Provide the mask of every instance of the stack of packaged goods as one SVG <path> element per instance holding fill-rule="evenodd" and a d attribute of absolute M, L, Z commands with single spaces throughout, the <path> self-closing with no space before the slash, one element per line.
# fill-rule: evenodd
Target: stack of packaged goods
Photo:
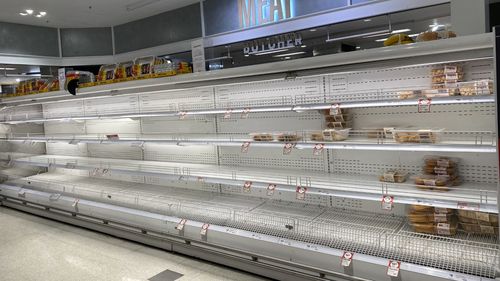
<path fill-rule="evenodd" d="M 492 235 L 498 236 L 499 230 L 498 225 L 498 214 L 494 214 L 482 212 L 465 210 L 458 210 L 458 219 L 460 227 L 464 232 L 468 233 L 479 234 Z"/>
<path fill-rule="evenodd" d="M 349 135 L 351 129 L 349 126 L 351 122 L 348 118 L 347 112 L 338 107 L 333 107 L 330 109 L 322 111 L 325 117 L 325 127 L 327 128 L 322 131 L 317 131 L 311 132 L 310 136 L 311 140 L 316 141 L 343 141 L 347 139 Z"/>
<path fill-rule="evenodd" d="M 453 209 L 431 207 L 427 206 L 411 205 L 407 216 L 410 225 L 415 232 L 430 234 L 444 235 L 448 236 L 455 235 L 457 231 L 458 222 L 455 213 Z"/>
<path fill-rule="evenodd" d="M 460 184 L 460 178 L 458 174 L 458 165 L 459 159 L 453 158 L 434 156 L 426 156 L 425 159 L 425 164 L 423 168 L 424 174 L 416 177 L 415 182 L 418 188 L 427 190 L 444 191 L 449 191 L 451 186 L 455 186 Z"/>
<path fill-rule="evenodd" d="M 133 80 L 134 78 L 133 71 L 134 63 L 133 61 L 129 61 L 127 62 L 119 63 L 115 72 L 115 80 L 116 80 L 120 82 Z"/>
<path fill-rule="evenodd" d="M 459 95 L 458 83 L 464 80 L 464 74 L 463 69 L 461 65 L 442 65 L 431 70 L 432 81 L 432 90 L 428 90 L 424 91 L 425 96 L 428 98 L 447 96 L 452 96 Z"/>
<path fill-rule="evenodd" d="M 107 84 L 115 82 L 115 77 L 117 69 L 117 65 L 115 64 L 111 64 L 107 65 L 102 65 L 99 70 L 99 72 L 97 76 L 97 84 Z"/>

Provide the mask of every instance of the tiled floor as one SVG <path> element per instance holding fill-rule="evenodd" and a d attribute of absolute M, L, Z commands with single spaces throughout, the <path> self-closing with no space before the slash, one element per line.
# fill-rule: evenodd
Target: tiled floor
<path fill-rule="evenodd" d="M 178 281 L 196 280 L 205 281 L 214 280 L 218 281 L 227 280 L 250 281 L 267 280 L 246 273 L 183 256 L 174 254 L 132 242 L 115 238 L 110 236 L 27 214 L 0 206 L 0 281 L 40 281 L 69 281 L 89 280 L 96 281 L 132 281 L 147 280 L 166 270 L 170 270 L 183 275 Z"/>

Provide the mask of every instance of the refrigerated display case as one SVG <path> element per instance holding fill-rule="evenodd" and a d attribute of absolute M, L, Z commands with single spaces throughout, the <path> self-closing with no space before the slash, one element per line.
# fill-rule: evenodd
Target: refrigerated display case
<path fill-rule="evenodd" d="M 69 97 L 62 92 L 28 100 L 21 97 L 2 100 L 1 123 L 8 128 L 2 141 L 23 146 L 44 145 L 46 154 L 9 156 L 9 164 L 36 168 L 46 172 L 7 179 L 0 187 L 0 200 L 3 205 L 149 244 L 157 247 L 206 259 L 281 280 L 493 280 L 499 276 L 497 110 L 495 37 L 492 33 L 470 36 L 224 70 L 148 80 L 140 80 L 79 89 L 76 97 Z M 446 85 L 447 95 L 425 96 L 426 91 L 433 91 L 435 72 L 453 68 L 464 73 L 460 80 Z M 43 132 L 28 130 L 33 126 L 42 126 Z M 336 122 L 342 127 L 329 128 L 328 124 Z M 8 156 L 19 151 L 4 151 Z"/>

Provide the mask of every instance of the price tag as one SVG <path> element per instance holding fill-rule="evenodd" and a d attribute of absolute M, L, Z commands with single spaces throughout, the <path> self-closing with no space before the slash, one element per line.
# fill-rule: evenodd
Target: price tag
<path fill-rule="evenodd" d="M 457 66 L 450 65 L 446 65 L 444 68 L 444 73 L 447 74 L 451 74 L 455 73 L 456 75 L 457 71 Z"/>
<path fill-rule="evenodd" d="M 179 231 L 182 231 L 187 221 L 186 219 L 181 219 L 181 220 L 175 228 Z"/>
<path fill-rule="evenodd" d="M 272 196 L 273 195 L 276 188 L 276 185 L 274 184 L 269 184 L 267 188 L 267 194 L 268 196 Z"/>
<path fill-rule="evenodd" d="M 108 134 L 110 135 L 106 135 L 107 139 L 111 141 L 118 141 L 119 139 L 119 135 L 117 134 Z"/>
<path fill-rule="evenodd" d="M 344 251 L 344 252 L 341 258 L 341 265 L 344 267 L 349 267 L 352 261 L 353 255 L 353 253 Z"/>
<path fill-rule="evenodd" d="M 27 192 L 23 189 L 22 189 L 18 191 L 18 197 L 25 197 L 26 193 Z"/>
<path fill-rule="evenodd" d="M 447 222 L 448 220 L 448 218 L 447 213 L 434 213 L 434 221 L 438 223 Z"/>
<path fill-rule="evenodd" d="M 252 182 L 250 181 L 246 181 L 243 186 L 243 191 L 247 193 L 250 193 L 251 189 Z"/>
<path fill-rule="evenodd" d="M 479 211 L 480 207 L 481 206 L 477 203 L 459 202 L 457 204 L 457 209 L 462 210 L 468 210 L 475 211 Z"/>
<path fill-rule="evenodd" d="M 418 112 L 421 113 L 430 113 L 431 111 L 431 105 L 432 99 L 430 98 L 426 98 L 428 99 L 419 99 L 418 102 Z"/>
<path fill-rule="evenodd" d="M 392 277 L 396 277 L 399 275 L 400 267 L 401 263 L 399 261 L 395 261 L 389 260 L 387 272 L 387 275 Z"/>
<path fill-rule="evenodd" d="M 206 236 L 208 231 L 209 226 L 210 225 L 206 223 L 204 224 L 203 225 L 200 232 L 201 236 Z"/>
<path fill-rule="evenodd" d="M 383 210 L 389 210 L 389 211 L 393 209 L 394 199 L 394 198 L 395 197 L 386 195 L 382 197 L 381 206 Z"/>
<path fill-rule="evenodd" d="M 316 144 L 315 144 L 313 148 L 313 155 L 316 156 L 322 155 L 322 154 L 324 150 L 324 144 L 320 143 Z"/>
<path fill-rule="evenodd" d="M 286 143 L 284 146 L 283 151 L 283 155 L 287 155 L 291 153 L 294 146 L 294 144 L 292 143 Z"/>
<path fill-rule="evenodd" d="M 228 109 L 224 114 L 223 118 L 226 119 L 232 118 L 231 117 L 232 110 L 230 109 Z"/>
<path fill-rule="evenodd" d="M 203 177 L 198 176 L 197 179 L 198 182 L 203 183 L 205 182 L 205 178 Z"/>
<path fill-rule="evenodd" d="M 437 234 L 442 235 L 449 235 L 451 234 L 450 229 L 450 224 L 446 223 L 437 223 L 436 230 L 437 230 Z"/>
<path fill-rule="evenodd" d="M 250 108 L 247 108 L 243 109 L 243 110 L 241 114 L 241 119 L 247 119 L 249 115 L 249 113 L 251 109 Z"/>
<path fill-rule="evenodd" d="M 306 193 L 307 189 L 306 187 L 298 186 L 297 185 L 296 192 L 296 199 L 299 200 L 304 200 L 305 198 Z"/>
<path fill-rule="evenodd" d="M 179 112 L 179 119 L 184 120 L 182 119 L 186 119 L 185 118 L 187 114 L 188 113 L 184 111 L 180 111 L 182 112 Z"/>
<path fill-rule="evenodd" d="M 330 115 L 340 115 L 341 113 L 340 104 L 332 104 L 330 108 L 329 116 Z"/>
<path fill-rule="evenodd" d="M 241 147 L 241 153 L 247 153 L 249 149 L 249 147 L 251 143 L 249 142 L 244 142 Z"/>
<path fill-rule="evenodd" d="M 72 207 L 76 208 L 79 202 L 79 199 L 75 199 L 73 203 L 72 202 Z"/>

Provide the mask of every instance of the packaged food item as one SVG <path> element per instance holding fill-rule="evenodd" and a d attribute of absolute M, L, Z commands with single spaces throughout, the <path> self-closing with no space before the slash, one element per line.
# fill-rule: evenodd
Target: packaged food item
<path fill-rule="evenodd" d="M 153 72 L 153 68 L 155 60 L 155 56 L 149 56 L 147 57 L 137 58 L 134 60 L 133 73 L 134 77 L 141 78 L 148 78 L 152 77 Z"/>
<path fill-rule="evenodd" d="M 462 230 L 468 233 L 494 235 L 498 236 L 499 234 L 499 228 L 494 226 L 475 224 L 471 224 L 467 223 L 459 222 L 459 225 Z"/>
<path fill-rule="evenodd" d="M 432 84 L 445 84 L 446 86 L 446 83 L 451 84 L 456 87 L 456 83 L 459 82 L 463 81 L 464 74 L 462 73 L 447 73 L 445 74 L 437 75 L 433 75 L 432 80 Z"/>
<path fill-rule="evenodd" d="M 388 46 L 406 44 L 413 43 L 414 41 L 408 35 L 403 33 L 398 33 L 400 34 L 395 34 L 391 36 L 384 41 L 384 46 Z"/>
<path fill-rule="evenodd" d="M 379 180 L 384 182 L 401 183 L 405 182 L 407 178 L 408 174 L 406 171 L 396 170 L 389 170 L 387 171 L 386 171 L 379 176 Z"/>
<path fill-rule="evenodd" d="M 438 33 L 436 32 L 430 31 L 426 31 L 428 32 L 424 32 L 420 33 L 416 38 L 417 43 L 418 42 L 427 41 L 438 40 Z"/>
<path fill-rule="evenodd" d="M 452 177 L 444 175 L 420 175 L 415 178 L 415 183 L 418 188 L 427 190 L 444 191 L 449 191 L 451 187 L 460 184 L 460 179 L 457 177 Z"/>
<path fill-rule="evenodd" d="M 276 133 L 274 134 L 277 140 L 281 142 L 296 142 L 302 139 L 301 135 L 300 137 L 296 132 L 286 132 L 282 133 Z"/>
<path fill-rule="evenodd" d="M 114 81 L 115 77 L 116 70 L 117 66 L 114 64 L 111 64 L 107 65 L 102 65 L 99 70 L 97 77 L 97 81 L 101 83 L 110 83 Z"/>
<path fill-rule="evenodd" d="M 349 128 L 345 129 L 327 129 L 323 130 L 323 139 L 326 141 L 343 141 L 347 139 L 349 135 L 349 133 L 351 129 Z"/>
<path fill-rule="evenodd" d="M 274 137 L 272 133 L 251 133 L 250 135 L 254 141 L 274 141 Z"/>
<path fill-rule="evenodd" d="M 439 137 L 441 133 L 445 129 L 425 129 L 403 128 L 393 129 L 392 132 L 394 140 L 399 143 L 435 143 L 439 141 Z"/>
<path fill-rule="evenodd" d="M 445 213 L 432 213 L 417 212 L 413 213 L 410 213 L 407 215 L 408 219 L 411 223 L 450 223 L 455 217 L 455 215 L 450 213 L 451 214 Z"/>
<path fill-rule="evenodd" d="M 446 65 L 441 65 L 432 69 L 431 71 L 431 75 L 434 77 L 435 76 L 439 76 L 443 75 L 452 74 L 461 73 L 463 77 L 463 71 L 464 73 L 462 66 L 458 64 L 448 64 Z"/>
<path fill-rule="evenodd" d="M 430 206 L 418 205 L 410 205 L 409 208 L 409 213 L 433 213 L 441 214 L 443 213 L 448 214 L 452 214 L 456 211 L 454 209 L 444 208 L 434 207 Z"/>
<path fill-rule="evenodd" d="M 117 79 L 121 81 L 131 80 L 133 78 L 134 74 L 134 69 L 133 71 L 134 66 L 134 62 L 132 61 L 126 61 L 128 62 L 123 62 L 119 64 L 118 65 L 115 74 L 115 79 Z"/>
<path fill-rule="evenodd" d="M 398 93 L 399 100 L 400 99 L 414 99 L 423 97 L 423 92 L 420 90 L 409 90 L 407 91 L 402 91 Z"/>
<path fill-rule="evenodd" d="M 458 223 L 455 221 L 456 222 L 442 223 L 412 223 L 411 225 L 414 231 L 416 232 L 430 234 L 434 234 L 448 236 L 456 235 Z"/>
<path fill-rule="evenodd" d="M 460 94 L 459 88 L 450 88 L 446 86 L 448 85 L 442 84 L 438 84 L 436 85 L 432 85 L 433 89 L 429 90 L 426 90 L 422 91 L 424 97 L 427 98 L 446 97 L 451 96 L 455 96 Z"/>
<path fill-rule="evenodd" d="M 498 214 L 474 211 L 464 210 L 458 210 L 458 216 L 459 220 L 466 223 L 475 224 L 488 224 L 494 226 L 498 226 Z"/>
<path fill-rule="evenodd" d="M 314 141 L 324 141 L 323 132 L 321 131 L 314 131 L 316 132 L 311 132 L 310 137 L 311 140 Z"/>
<path fill-rule="evenodd" d="M 458 87 L 458 92 L 459 90 L 460 95 L 465 96 L 489 95 L 493 94 L 494 90 L 493 89 L 493 82 L 490 80 L 479 80 L 481 81 L 464 82 L 460 83 Z"/>
<path fill-rule="evenodd" d="M 381 138 L 385 138 L 384 128 L 363 128 L 359 131 L 362 132 L 366 137 L 371 138 L 377 138 L 377 139 Z M 390 128 L 393 129 L 395 128 Z M 392 130 L 391 131 L 392 133 Z"/>

